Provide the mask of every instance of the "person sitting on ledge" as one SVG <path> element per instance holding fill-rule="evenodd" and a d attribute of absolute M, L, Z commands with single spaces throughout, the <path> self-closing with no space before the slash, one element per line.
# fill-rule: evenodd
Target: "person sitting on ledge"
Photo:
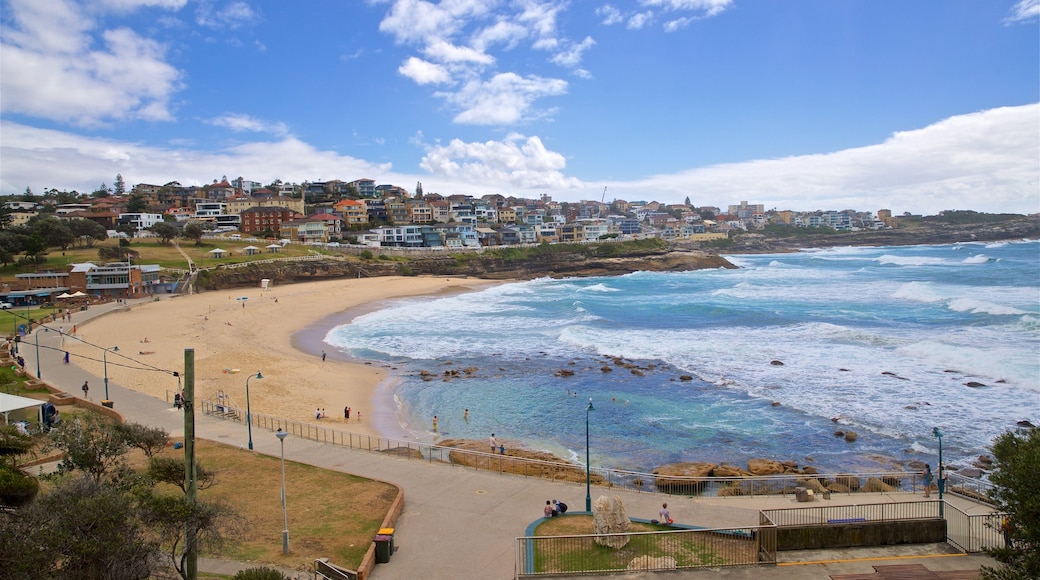
<path fill-rule="evenodd" d="M 550 500 L 546 500 L 546 504 L 543 513 L 545 518 L 549 518 L 553 517 L 557 515 L 556 511 L 553 506 L 552 502 Z"/>

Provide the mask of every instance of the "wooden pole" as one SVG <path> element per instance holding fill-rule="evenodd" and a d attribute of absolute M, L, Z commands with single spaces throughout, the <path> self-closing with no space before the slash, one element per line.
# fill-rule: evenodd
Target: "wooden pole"
<path fill-rule="evenodd" d="M 183 395 L 184 415 L 185 473 L 185 482 L 186 498 L 191 505 L 197 501 L 197 479 L 195 455 L 194 379 L 194 348 L 186 348 L 184 352 L 184 391 Z M 185 576 L 190 580 L 197 580 L 197 548 L 195 531 L 190 524 L 185 527 Z"/>

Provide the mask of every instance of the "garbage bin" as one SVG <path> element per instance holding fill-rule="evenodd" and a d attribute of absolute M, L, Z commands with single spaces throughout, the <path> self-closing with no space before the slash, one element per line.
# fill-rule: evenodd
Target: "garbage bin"
<path fill-rule="evenodd" d="M 101 401 L 101 405 L 108 408 L 113 408 L 114 404 L 114 401 L 106 399 Z"/>
<path fill-rule="evenodd" d="M 375 535 L 375 547 L 376 563 L 388 563 L 390 560 L 392 552 L 392 536 L 384 535 Z"/>
<path fill-rule="evenodd" d="M 395 528 L 389 527 L 387 528 L 380 528 L 377 534 L 382 535 L 389 536 L 390 550 L 392 555 L 394 548 L 394 536 Z"/>

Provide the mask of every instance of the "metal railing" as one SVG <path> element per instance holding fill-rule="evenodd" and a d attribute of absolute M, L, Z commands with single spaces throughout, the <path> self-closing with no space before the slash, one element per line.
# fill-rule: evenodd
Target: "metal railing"
<path fill-rule="evenodd" d="M 967 553 L 983 552 L 988 548 L 994 548 L 1006 546 L 1006 542 L 1001 527 L 1001 521 L 1005 515 L 997 513 L 969 515 L 948 502 L 945 511 L 945 518 L 947 522 L 947 541 Z"/>
<path fill-rule="evenodd" d="M 955 494 L 986 503 L 991 505 L 995 505 L 992 495 L 995 487 L 992 483 L 986 480 L 971 478 L 957 473 L 953 473 L 946 471 L 946 483 L 945 492 Z"/>
<path fill-rule="evenodd" d="M 939 508 L 941 501 L 925 501 L 848 505 L 835 505 L 829 506 L 762 510 L 762 514 L 769 518 L 771 522 L 780 527 L 822 524 L 838 524 L 865 521 L 887 521 L 937 519 L 941 517 Z"/>
<path fill-rule="evenodd" d="M 315 580 L 357 580 L 359 575 L 356 571 L 346 570 L 329 564 L 326 559 L 318 559 L 314 561 L 314 576 Z"/>
<path fill-rule="evenodd" d="M 737 477 L 691 477 L 669 476 L 597 467 L 591 467 L 591 481 L 595 485 L 653 494 L 688 496 L 792 496 L 804 489 L 832 489 L 831 493 L 857 494 L 880 493 L 893 491 L 914 492 L 921 490 L 920 472 L 888 472 L 844 474 L 795 474 Z M 578 464 L 548 461 L 503 454 L 440 446 L 435 444 L 400 440 L 346 431 L 314 423 L 252 413 L 253 426 L 274 431 L 280 428 L 294 436 L 319 442 L 432 462 L 443 462 L 466 468 L 550 479 L 554 481 L 585 482 L 585 467 Z M 245 411 L 241 408 L 205 400 L 196 402 L 198 411 L 218 417 L 244 423 Z M 967 478 L 961 478 L 957 485 L 968 488 Z M 166 401 L 172 402 L 173 392 L 167 391 Z"/>
<path fill-rule="evenodd" d="M 666 531 L 555 536 L 531 536 L 517 538 L 515 542 L 516 578 L 549 575 L 573 575 L 628 572 L 643 572 L 728 566 L 741 566 L 776 563 L 776 531 L 774 527 L 767 526 L 697 530 L 670 530 Z M 623 549 L 603 549 L 600 543 L 623 544 Z"/>

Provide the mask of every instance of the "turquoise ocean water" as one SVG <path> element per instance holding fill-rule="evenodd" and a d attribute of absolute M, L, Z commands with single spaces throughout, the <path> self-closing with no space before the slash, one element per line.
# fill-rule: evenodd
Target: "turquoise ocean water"
<path fill-rule="evenodd" d="M 431 417 L 439 416 L 439 436 L 484 439 L 490 434 L 573 459 L 584 459 L 586 407 L 591 396 L 595 409 L 588 416 L 593 464 L 642 471 L 669 462 L 711 460 L 743 464 L 750 456 L 789 459 L 827 469 L 884 468 L 909 460 L 933 461 L 938 447 L 931 428 L 940 427 L 948 464 L 964 466 L 986 450 L 993 437 L 1024 419 L 1040 425 L 1040 243 L 1030 242 L 827 249 L 788 254 L 727 256 L 739 269 L 559 280 L 543 279 L 502 285 L 471 293 L 397 301 L 329 331 L 325 340 L 331 348 L 398 368 L 393 387 L 397 421 L 409 436 L 432 442 Z M 418 373 L 474 368 L 473 378 L 423 381 Z M 611 363 L 608 357 L 620 357 L 647 370 L 640 377 Z M 854 444 L 834 436 L 835 430 L 851 430 L 860 436 Z M 574 370 L 574 377 L 555 376 L 560 369 Z"/>

